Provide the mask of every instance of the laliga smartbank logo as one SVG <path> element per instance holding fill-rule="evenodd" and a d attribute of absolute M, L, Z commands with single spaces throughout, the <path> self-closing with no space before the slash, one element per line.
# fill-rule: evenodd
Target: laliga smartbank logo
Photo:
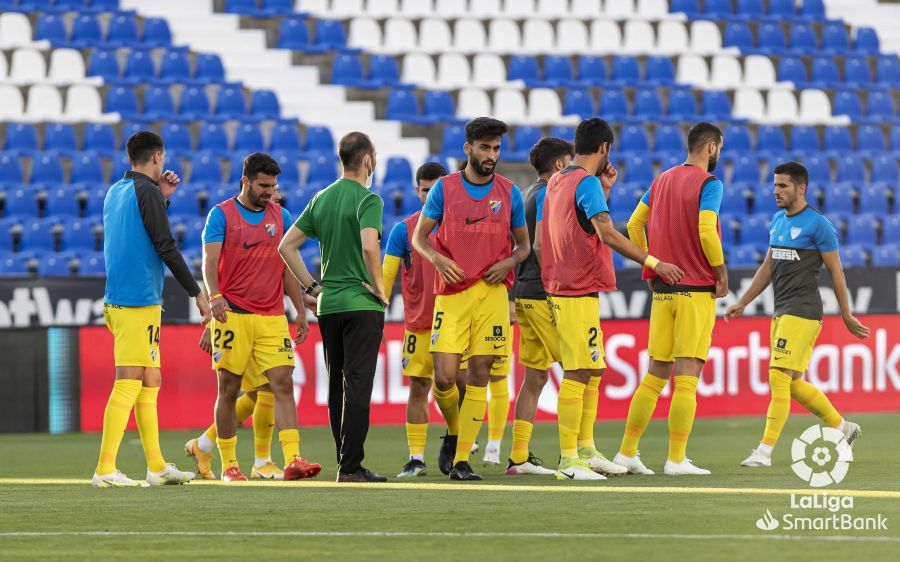
<path fill-rule="evenodd" d="M 763 516 L 756 520 L 756 527 L 763 531 L 773 531 L 777 529 L 784 531 L 860 531 L 887 530 L 887 518 L 880 514 L 873 516 L 861 516 L 851 512 L 855 507 L 853 496 L 830 495 L 826 492 L 816 492 L 809 495 L 791 493 L 789 509 L 798 511 L 788 511 L 778 518 L 768 508 Z M 832 428 L 815 425 L 806 429 L 799 437 L 793 440 L 791 452 L 793 472 L 812 488 L 821 488 L 840 483 L 846 476 L 853 458 L 853 453 L 842 432 Z"/>

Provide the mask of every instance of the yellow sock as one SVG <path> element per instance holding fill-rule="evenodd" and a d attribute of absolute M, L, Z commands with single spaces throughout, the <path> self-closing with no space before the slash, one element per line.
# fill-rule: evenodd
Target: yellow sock
<path fill-rule="evenodd" d="M 774 369 L 769 369 L 769 375 L 771 398 L 767 413 L 767 417 L 762 444 L 770 446 L 774 446 L 777 442 L 790 413 L 791 391 L 791 376 L 781 371 Z"/>
<path fill-rule="evenodd" d="M 426 423 L 417 424 L 411 423 L 406 423 L 406 429 L 409 452 L 410 455 L 424 456 L 426 441 L 428 424 Z"/>
<path fill-rule="evenodd" d="M 528 458 L 530 440 L 533 429 L 533 423 L 523 420 L 515 420 L 513 425 L 512 434 L 513 438 L 510 458 L 511 462 L 518 464 L 525 462 Z"/>
<path fill-rule="evenodd" d="M 223 473 L 227 469 L 233 466 L 238 466 L 236 451 L 237 436 L 226 438 L 217 437 L 216 442 L 221 456 Z"/>
<path fill-rule="evenodd" d="M 106 475 L 115 471 L 117 454 L 131 411 L 142 388 L 142 383 L 138 380 L 123 380 L 115 380 L 104 414 L 100 453 L 96 471 L 97 475 Z"/>
<path fill-rule="evenodd" d="M 839 427 L 843 421 L 842 417 L 837 411 L 824 393 L 813 385 L 802 379 L 797 379 L 792 381 L 790 386 L 791 396 L 795 399 L 809 411 L 821 419 L 824 423 L 830 427 L 835 428 Z"/>
<path fill-rule="evenodd" d="M 217 438 L 217 428 L 215 422 L 208 427 L 204 433 L 211 441 L 215 443 Z"/>
<path fill-rule="evenodd" d="M 598 376 L 596 377 L 591 377 L 583 393 L 583 401 L 582 412 L 577 444 L 578 448 L 587 447 L 595 448 L 594 436 L 593 431 L 596 418 L 599 400 L 599 386 L 602 378 Z"/>
<path fill-rule="evenodd" d="M 508 387 L 508 380 L 505 378 L 500 381 L 489 381 L 490 397 L 488 404 L 488 440 L 498 441 L 502 440 L 508 418 L 510 407 L 510 403 Z"/>
<path fill-rule="evenodd" d="M 653 414 L 659 397 L 669 380 L 646 373 L 641 383 L 633 396 L 629 407 L 625 429 L 620 449 L 621 454 L 631 457 L 636 454 L 640 438 L 647 427 Z"/>
<path fill-rule="evenodd" d="M 254 435 L 255 459 L 267 459 L 271 458 L 271 443 L 274 430 L 274 393 L 263 391 L 258 391 L 256 400 L 252 411 L 253 415 L 253 420 L 252 420 Z M 291 461 L 286 459 L 286 463 Z"/>
<path fill-rule="evenodd" d="M 278 437 L 282 447 L 285 461 L 285 466 L 293 461 L 295 457 L 300 457 L 300 438 L 299 429 L 279 430 Z"/>
<path fill-rule="evenodd" d="M 559 434 L 561 457 L 577 458 L 577 443 L 583 408 L 583 397 L 586 385 L 570 379 L 563 379 L 561 383 L 558 398 L 558 418 Z"/>
<path fill-rule="evenodd" d="M 457 435 L 459 432 L 459 393 L 455 384 L 451 388 L 445 391 L 440 390 L 437 386 L 433 386 L 433 392 L 435 400 L 446 421 L 449 435 Z"/>
<path fill-rule="evenodd" d="M 248 395 L 244 394 L 236 400 L 236 419 L 238 428 L 253 412 L 255 403 Z M 211 441 L 215 443 L 217 438 L 217 428 L 214 422 L 204 432 L 207 438 Z"/>
<path fill-rule="evenodd" d="M 164 469 L 166 464 L 160 449 L 158 424 L 157 401 L 159 387 L 142 387 L 135 404 L 135 417 L 149 470 L 153 472 L 158 472 Z"/>
<path fill-rule="evenodd" d="M 669 447 L 668 460 L 681 463 L 686 456 L 686 448 L 696 411 L 696 392 L 698 381 L 697 377 L 675 375 L 674 380 L 674 390 L 668 418 L 669 428 Z"/>
<path fill-rule="evenodd" d="M 454 464 L 464 461 L 468 461 L 473 443 L 481 428 L 487 407 L 487 387 L 481 387 L 466 385 L 466 394 L 459 412 L 459 434 Z"/>

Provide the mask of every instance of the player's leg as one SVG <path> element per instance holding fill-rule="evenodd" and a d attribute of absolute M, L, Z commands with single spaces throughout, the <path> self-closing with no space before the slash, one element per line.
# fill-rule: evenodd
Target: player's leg
<path fill-rule="evenodd" d="M 185 445 L 185 453 L 194 460 L 198 468 L 198 477 L 209 480 L 218 478 L 211 467 L 213 453 L 216 449 L 216 440 L 218 436 L 215 421 L 199 436 L 188 441 Z M 238 428 L 247 418 L 253 415 L 257 397 L 256 392 L 249 392 L 245 389 L 244 393 L 237 399 L 235 408 L 236 420 Z M 242 381 L 242 389 L 246 384 L 246 377 Z M 257 419 L 254 414 L 254 424 Z"/>
<path fill-rule="evenodd" d="M 416 331 L 406 330 L 401 361 L 404 376 L 408 377 L 409 387 L 409 394 L 406 413 L 406 430 L 409 453 L 408 461 L 397 476 L 401 478 L 425 475 L 427 469 L 424 458 L 429 416 L 428 396 L 433 383 L 434 374 L 432 359 L 427 344 L 430 333 L 426 331 Z"/>
<path fill-rule="evenodd" d="M 486 446 L 483 460 L 484 464 L 500 465 L 500 449 L 508 418 L 510 407 L 510 399 L 508 387 L 509 382 L 506 374 L 499 374 L 509 370 L 509 363 L 508 358 L 499 358 L 492 365 L 489 380 L 488 425 L 488 442 Z"/>
<path fill-rule="evenodd" d="M 710 471 L 694 466 L 691 460 L 686 458 L 686 449 L 696 413 L 697 397 L 697 384 L 708 354 L 715 318 L 715 300 L 710 293 L 700 292 L 693 292 L 674 295 L 676 311 L 674 331 L 675 335 L 673 381 L 673 392 L 668 419 L 669 431 L 669 454 L 663 471 L 668 475 L 709 475 Z"/>
<path fill-rule="evenodd" d="M 638 450 L 639 442 L 653 415 L 658 399 L 666 385 L 674 362 L 674 308 L 672 295 L 664 293 L 655 293 L 652 300 L 649 331 L 648 352 L 650 358 L 648 370 L 635 392 L 629 406 L 625 429 L 619 451 L 614 459 L 615 463 L 626 467 L 631 474 L 650 475 L 655 473 L 645 466 L 639 457 Z"/>
<path fill-rule="evenodd" d="M 212 355 L 213 366 L 218 378 L 218 393 L 215 407 L 216 443 L 222 461 L 222 480 L 227 482 L 246 480 L 239 467 L 236 450 L 237 441 L 236 430 L 236 404 L 242 381 L 242 377 L 250 361 L 253 345 L 253 325 L 247 320 L 250 315 L 233 313 L 228 315 L 227 323 L 214 320 L 210 323 L 213 350 Z"/>
<path fill-rule="evenodd" d="M 283 470 L 272 461 L 271 446 L 275 426 L 274 411 L 275 398 L 267 378 L 260 373 L 256 376 L 251 376 L 249 372 L 244 378 L 244 384 L 256 390 L 245 390 L 238 402 L 239 406 L 242 400 L 248 397 L 254 396 L 252 415 L 252 424 L 254 435 L 254 463 L 250 478 L 283 480 Z M 238 407 L 238 424 L 242 422 L 241 417 L 242 411 Z M 284 465 L 289 461 L 285 460 Z"/>

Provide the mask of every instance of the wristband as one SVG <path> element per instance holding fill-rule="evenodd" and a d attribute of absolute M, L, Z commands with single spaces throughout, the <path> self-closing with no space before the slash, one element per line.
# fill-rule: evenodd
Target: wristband
<path fill-rule="evenodd" d="M 209 298 L 209 302 L 211 302 L 218 298 L 222 298 L 222 294 L 220 293 L 218 293 Z"/>
<path fill-rule="evenodd" d="M 311 284 L 307 287 L 305 288 L 304 293 L 311 296 L 315 288 L 319 286 L 319 284 L 317 281 L 313 280 Z"/>
<path fill-rule="evenodd" d="M 651 269 L 655 269 L 660 262 L 659 261 L 659 260 L 651 255 L 648 255 L 644 262 L 645 266 Z"/>

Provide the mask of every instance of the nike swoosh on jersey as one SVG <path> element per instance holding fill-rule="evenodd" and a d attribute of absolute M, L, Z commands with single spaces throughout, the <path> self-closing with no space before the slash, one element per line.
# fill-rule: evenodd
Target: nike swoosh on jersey
<path fill-rule="evenodd" d="M 252 244 L 249 244 L 246 242 L 243 243 L 243 247 L 246 251 L 246 249 L 250 249 L 262 243 L 263 241 L 264 240 L 260 240 Z"/>
<path fill-rule="evenodd" d="M 479 218 L 473 219 L 467 217 L 465 223 L 466 221 L 466 225 L 472 225 L 477 223 L 487 218 L 486 214 L 485 216 Z"/>

